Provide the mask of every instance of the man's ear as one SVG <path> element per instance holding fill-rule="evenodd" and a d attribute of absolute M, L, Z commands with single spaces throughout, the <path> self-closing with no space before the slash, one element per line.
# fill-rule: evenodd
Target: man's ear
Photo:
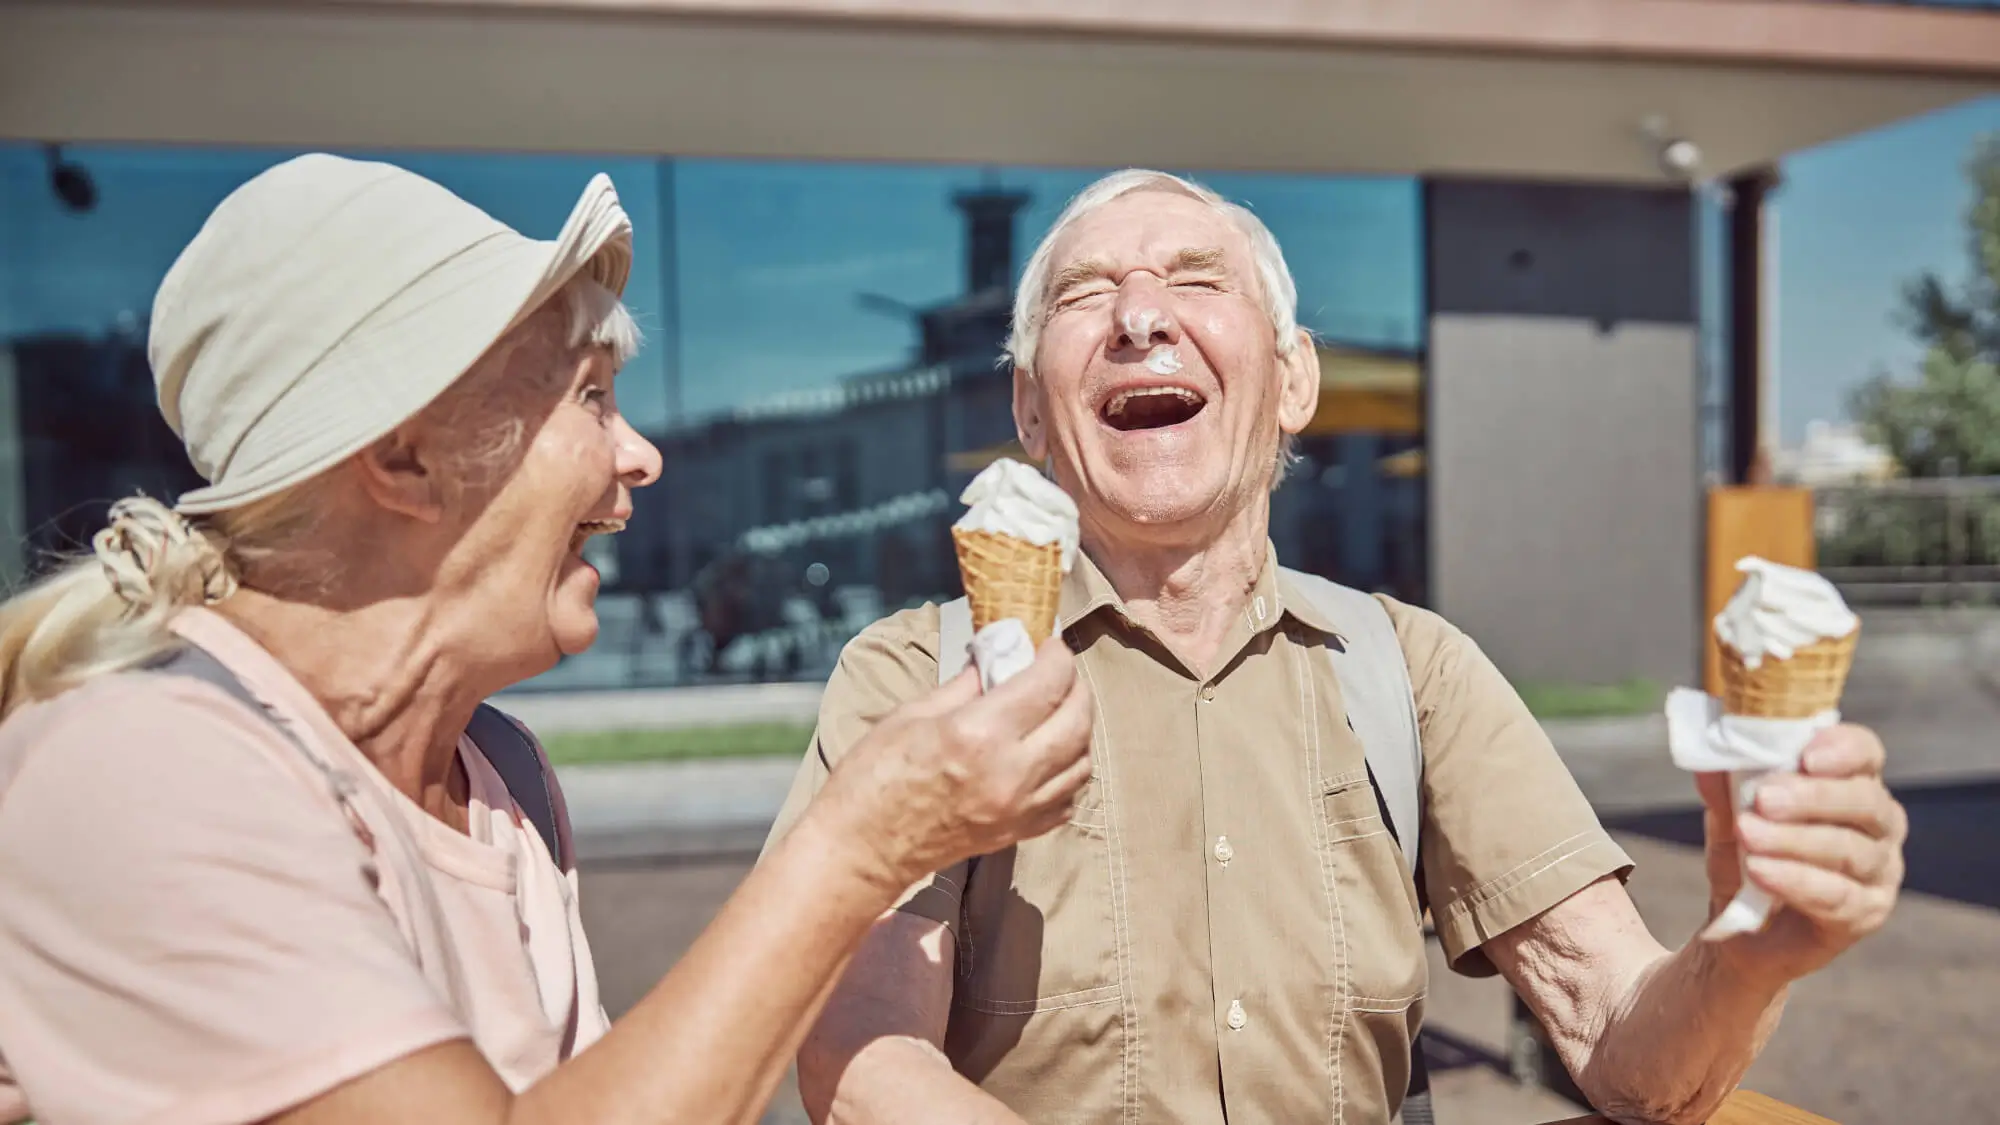
<path fill-rule="evenodd" d="M 1031 463 L 1040 464 L 1046 460 L 1048 449 L 1045 396 L 1040 381 L 1024 369 L 1017 366 L 1013 369 L 1013 410 L 1019 440 Z"/>
<path fill-rule="evenodd" d="M 445 509 L 445 483 L 434 451 L 420 439 L 414 426 L 403 426 L 373 443 L 353 458 L 354 469 L 366 494 L 383 509 L 427 523 L 437 523 L 443 518 Z"/>
<path fill-rule="evenodd" d="M 1303 431 L 1316 414 L 1321 384 L 1321 370 L 1318 352 L 1310 333 L 1301 328 L 1292 355 L 1279 357 L 1281 382 L 1278 416 L 1280 430 L 1289 435 L 1295 435 Z"/>

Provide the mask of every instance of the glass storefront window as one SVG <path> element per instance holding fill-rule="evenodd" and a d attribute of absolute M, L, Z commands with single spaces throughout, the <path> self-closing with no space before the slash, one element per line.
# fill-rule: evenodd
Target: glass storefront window
<path fill-rule="evenodd" d="M 1070 196 L 1097 171 L 553 156 L 398 154 L 391 156 L 536 237 L 551 237 L 590 172 L 609 172 L 638 228 L 638 261 L 628 298 L 649 340 L 619 382 L 626 411 L 663 449 L 665 473 L 606 557 L 600 645 L 538 680 L 537 687 L 667 686 L 725 681 L 822 678 L 852 634 L 888 611 L 959 592 L 948 532 L 964 482 L 990 459 L 1014 451 L 1008 375 L 996 367 L 1020 264 Z M 157 418 L 143 344 L 149 301 L 161 275 L 210 209 L 235 185 L 291 152 L 84 146 L 61 150 L 0 144 L 0 503 L 10 576 L 88 537 L 111 499 L 138 489 L 171 496 L 194 481 L 176 442 Z M 1286 563 L 1421 603 L 1426 573 L 1419 194 L 1415 180 L 1195 173 L 1196 177 L 1256 210 L 1277 234 L 1299 283 L 1301 321 L 1320 337 L 1324 380 L 1320 413 L 1300 444 L 1300 460 L 1275 498 L 1271 533 Z M 92 200 L 56 188 L 63 170 L 88 177 Z"/>

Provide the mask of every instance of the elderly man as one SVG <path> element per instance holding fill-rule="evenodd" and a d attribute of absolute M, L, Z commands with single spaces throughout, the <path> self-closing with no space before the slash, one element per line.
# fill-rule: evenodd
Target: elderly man
<path fill-rule="evenodd" d="M 1787 987 L 1883 923 L 1900 887 L 1904 814 L 1881 783 L 1881 743 L 1861 728 L 1826 731 L 1805 753 L 1803 772 L 1762 789 L 1753 812 L 1732 816 L 1723 777 L 1700 778 L 1714 907 L 1738 891 L 1739 858 L 1784 908 L 1762 933 L 1668 951 L 1648 933 L 1621 883 L 1632 863 L 1605 832 L 1533 717 L 1473 641 L 1434 614 L 1387 599 L 1340 598 L 1281 568 L 1267 537 L 1269 496 L 1289 439 L 1313 417 L 1319 385 L 1315 348 L 1295 323 L 1295 287 L 1274 238 L 1251 213 L 1174 176 L 1132 170 L 1105 178 L 1073 200 L 1029 262 L 1015 309 L 1013 356 L 1018 436 L 1080 507 L 1083 554 L 1062 591 L 1059 622 L 1095 698 L 1094 776 L 1058 832 L 935 874 L 880 920 L 800 1053 L 800 1084 L 813 1118 L 846 1122 L 1387 1122 L 1403 1103 L 1427 985 L 1421 915 L 1428 905 L 1452 968 L 1469 975 L 1501 973 L 1532 1006 L 1587 1096 L 1618 1118 L 1701 1122 L 1735 1085 L 1775 1025 Z M 785 833 L 829 769 L 881 718 L 938 679 L 940 609 L 928 605 L 881 621 L 850 644 L 826 690 L 817 738 L 773 837 Z M 1402 658 L 1421 746 L 1422 814 L 1416 825 L 1385 822 L 1356 685 Z M 1421 862 L 1406 869 L 1398 838 L 1414 842 Z M 1337 666 L 1343 652 L 1374 664 Z"/>

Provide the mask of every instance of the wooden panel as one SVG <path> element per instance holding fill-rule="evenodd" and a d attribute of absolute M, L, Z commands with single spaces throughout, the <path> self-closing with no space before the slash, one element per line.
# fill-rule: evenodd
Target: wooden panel
<path fill-rule="evenodd" d="M 1708 1125 L 1838 1125 L 1833 1121 L 1750 1091 L 1739 1090 L 1728 1098 L 1717 1114 L 1709 1119 Z M 1548 1125 L 1613 1125 L 1609 1119 L 1596 1115 L 1589 1115 L 1552 1123 Z"/>
<path fill-rule="evenodd" d="M 1744 486 L 1711 489 L 1708 502 L 1705 596 L 1703 676 L 1706 691 L 1720 695 L 1719 651 L 1710 624 L 1736 590 L 1742 578 L 1734 568 L 1739 558 L 1754 554 L 1781 564 L 1809 568 L 1816 566 L 1812 495 L 1810 489 L 1790 487 Z"/>

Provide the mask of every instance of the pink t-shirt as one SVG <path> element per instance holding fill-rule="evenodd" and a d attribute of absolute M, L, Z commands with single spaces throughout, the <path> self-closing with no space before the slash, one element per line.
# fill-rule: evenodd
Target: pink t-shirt
<path fill-rule="evenodd" d="M 468 1036 L 512 1088 L 527 1087 L 608 1028 L 578 912 L 575 874 L 560 869 L 476 746 L 460 740 L 471 791 L 470 835 L 451 830 L 390 785 L 298 682 L 261 647 L 218 615 L 197 609 L 177 616 L 175 629 L 223 662 L 302 739 L 305 751 L 214 686 L 183 676 L 139 672 L 105 676 L 17 714 L 0 727 L 0 1122 L 201 1124 L 255 1122 L 427 1045 Z"/>

